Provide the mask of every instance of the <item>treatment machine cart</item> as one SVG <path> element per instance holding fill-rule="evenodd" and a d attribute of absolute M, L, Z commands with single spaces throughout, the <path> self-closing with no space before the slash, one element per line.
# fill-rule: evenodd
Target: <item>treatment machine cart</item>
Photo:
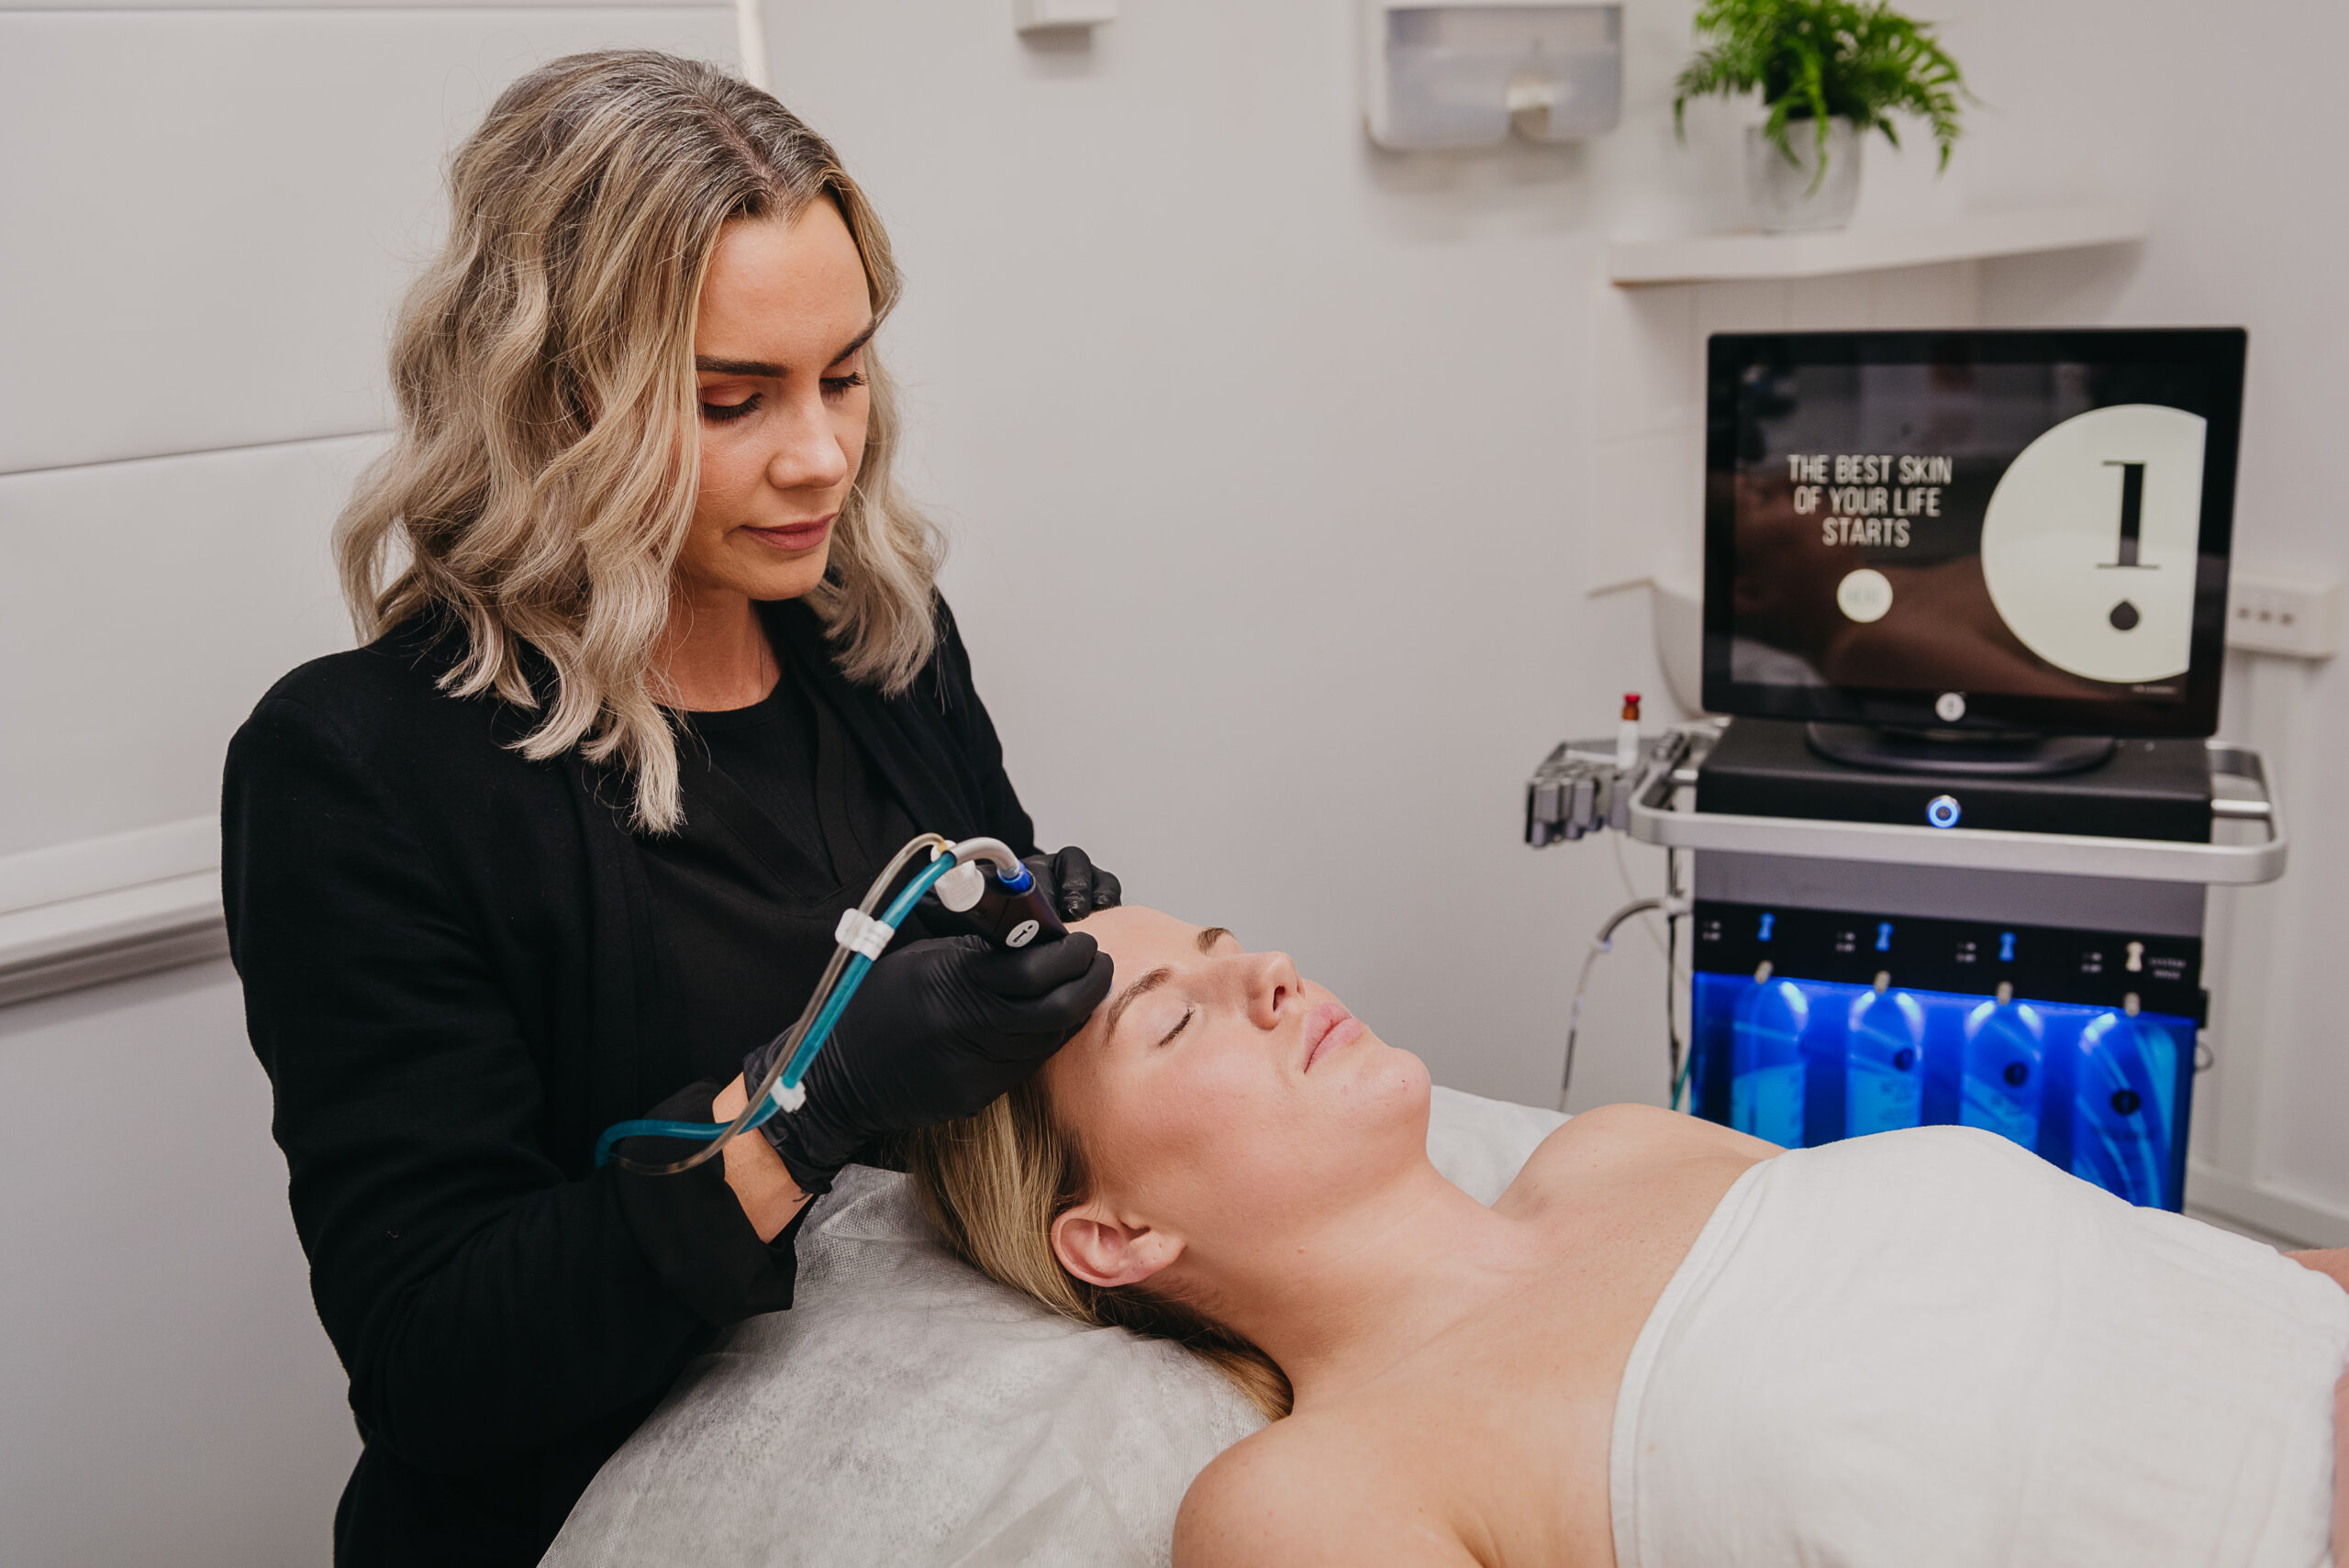
<path fill-rule="evenodd" d="M 1536 847 L 1608 826 L 1671 851 L 1667 917 L 1691 927 L 1687 1051 L 1674 1034 L 1673 1103 L 1790 1148 L 1932 1122 L 1991 1129 L 2134 1203 L 2179 1208 L 2201 1025 L 2205 889 L 2280 876 L 2286 840 L 2259 758 L 2216 741 L 2246 336 L 2234 328 L 1718 334 L 1708 342 L 1702 709 L 1731 717 L 1641 742 L 1634 701 L 1613 744 L 1560 746 L 1529 784 L 1525 834 Z"/>
<path fill-rule="evenodd" d="M 2287 860 L 2283 826 L 2256 753 L 2209 741 L 2130 741 L 2097 771 L 2046 779 L 1875 773 L 1810 755 L 1798 725 L 1749 718 L 1684 727 L 1647 742 L 1632 768 L 1617 768 L 1615 741 L 1561 744 L 1528 783 L 1526 840 L 1537 848 L 1611 828 L 1673 852 L 1671 915 L 1691 929 L 1687 1056 L 1673 1062 L 1676 1105 L 1790 1148 L 1916 1124 L 1959 1123 L 1995 1130 L 2133 1203 L 2179 1208 L 2199 1032 L 2208 1015 L 2202 972 L 2206 887 L 2273 881 Z"/>

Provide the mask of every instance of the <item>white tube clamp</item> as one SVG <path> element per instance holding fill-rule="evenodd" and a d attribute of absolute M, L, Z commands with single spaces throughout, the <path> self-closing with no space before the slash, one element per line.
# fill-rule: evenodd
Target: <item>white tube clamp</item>
<path fill-rule="evenodd" d="M 788 1113 L 799 1109 L 807 1101 L 807 1093 L 803 1084 L 796 1084 L 787 1087 L 778 1082 L 771 1091 L 769 1096 L 781 1112 Z"/>
<path fill-rule="evenodd" d="M 835 931 L 836 945 L 876 962 L 894 936 L 893 929 L 878 918 L 864 914 L 861 909 L 852 906 L 843 911 Z"/>
<path fill-rule="evenodd" d="M 953 869 L 942 874 L 934 885 L 934 890 L 941 904 L 948 909 L 959 913 L 965 912 L 977 905 L 985 891 L 985 874 L 976 862 L 958 863 Z"/>

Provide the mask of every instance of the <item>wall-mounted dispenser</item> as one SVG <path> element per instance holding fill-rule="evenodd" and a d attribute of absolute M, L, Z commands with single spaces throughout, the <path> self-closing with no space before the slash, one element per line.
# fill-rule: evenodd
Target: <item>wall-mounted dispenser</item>
<path fill-rule="evenodd" d="M 1463 148 L 1499 143 L 1513 131 L 1531 141 L 1553 142 L 1595 136 L 1615 128 L 1621 110 L 1621 5 L 1555 3 L 1549 0 L 1362 0 L 1367 131 L 1375 142 L 1397 150 Z"/>

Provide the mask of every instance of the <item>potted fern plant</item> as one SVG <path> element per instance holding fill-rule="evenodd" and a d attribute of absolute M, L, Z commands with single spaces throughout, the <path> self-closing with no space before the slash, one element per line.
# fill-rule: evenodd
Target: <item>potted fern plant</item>
<path fill-rule="evenodd" d="M 1839 228 L 1849 219 L 1858 195 L 1861 139 L 1878 129 L 1897 150 L 1900 143 L 1892 115 L 1903 112 L 1923 119 L 1939 149 L 1939 168 L 1945 168 L 1959 133 L 1960 96 L 1968 96 L 1957 65 L 1933 37 L 1933 27 L 1896 13 L 1884 0 L 1704 0 L 1694 23 L 1702 48 L 1675 81 L 1675 128 L 1685 135 L 1685 107 L 1690 99 L 1708 95 L 1738 96 L 1759 88 L 1768 117 L 1747 130 L 1746 167 L 1760 225 L 1772 231 Z"/>

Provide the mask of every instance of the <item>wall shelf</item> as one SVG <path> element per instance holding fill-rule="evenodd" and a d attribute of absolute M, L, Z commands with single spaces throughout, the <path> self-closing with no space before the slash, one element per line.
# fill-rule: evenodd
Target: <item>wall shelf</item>
<path fill-rule="evenodd" d="M 2143 207 L 2121 204 L 2088 205 L 1985 213 L 1943 222 L 1890 225 L 1802 234 L 1765 234 L 1754 231 L 1656 239 L 1611 241 L 1607 251 L 1609 282 L 1624 287 L 1720 281 L 1801 278 L 2141 241 L 2150 233 L 2150 217 Z"/>
<path fill-rule="evenodd" d="M 228 951 L 217 871 L 207 871 L 0 915 L 0 1006 L 227 955 Z"/>

